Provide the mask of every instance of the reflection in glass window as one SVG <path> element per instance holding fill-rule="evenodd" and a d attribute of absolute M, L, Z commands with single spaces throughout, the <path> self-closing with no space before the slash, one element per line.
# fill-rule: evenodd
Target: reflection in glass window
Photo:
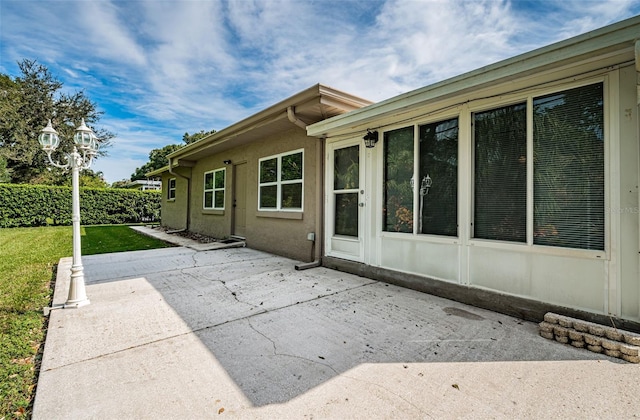
<path fill-rule="evenodd" d="M 402 232 L 413 233 L 413 187 L 412 182 L 414 167 L 414 127 L 410 126 L 384 133 L 384 188 L 383 231 Z"/>
<path fill-rule="evenodd" d="M 418 233 L 457 236 L 457 190 L 458 176 L 458 118 L 419 126 L 420 152 L 419 169 L 419 207 L 420 213 L 418 219 L 419 226 Z"/>
<path fill-rule="evenodd" d="M 534 139 L 534 244 L 589 249 L 604 250 L 604 130 L 603 83 L 597 83 L 533 99 Z"/>
<path fill-rule="evenodd" d="M 204 187 L 203 208 L 206 209 L 224 210 L 225 186 L 225 180 L 226 168 L 216 170 L 208 172 L 204 174 Z"/>
<path fill-rule="evenodd" d="M 475 165 L 474 170 L 474 237 L 478 238 L 522 242 L 526 241 L 526 103 L 499 108 L 474 114 Z"/>
<path fill-rule="evenodd" d="M 302 210 L 303 206 L 303 151 L 295 151 L 297 152 L 282 154 L 260 159 L 259 164 L 259 209 L 266 210 Z"/>
<path fill-rule="evenodd" d="M 356 145 L 334 150 L 334 191 L 335 201 L 334 226 L 335 234 L 354 237 L 358 236 L 358 221 L 359 167 L 359 145 Z"/>

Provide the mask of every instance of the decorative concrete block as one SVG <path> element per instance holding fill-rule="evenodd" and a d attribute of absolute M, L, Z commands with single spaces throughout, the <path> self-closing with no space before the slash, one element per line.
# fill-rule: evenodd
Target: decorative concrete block
<path fill-rule="evenodd" d="M 578 332 L 574 330 L 569 330 L 569 336 L 570 340 L 575 341 L 579 341 L 584 342 L 584 333 Z"/>
<path fill-rule="evenodd" d="M 578 341 L 571 341 L 571 345 L 574 347 L 579 348 L 584 348 L 585 346 L 585 342 L 580 340 Z"/>
<path fill-rule="evenodd" d="M 640 346 L 640 335 L 630 332 L 623 332 L 623 338 L 626 343 L 632 345 L 636 346 Z"/>
<path fill-rule="evenodd" d="M 544 321 L 549 323 L 552 324 L 558 324 L 558 318 L 561 316 L 550 312 L 544 315 Z"/>
<path fill-rule="evenodd" d="M 622 341 L 623 337 L 622 333 L 615 329 L 611 328 L 607 328 L 605 331 L 605 335 L 608 339 L 616 341 Z"/>
<path fill-rule="evenodd" d="M 564 344 L 568 344 L 569 342 L 569 337 L 567 336 L 560 336 L 556 335 L 555 338 L 556 341 L 561 343 Z"/>
<path fill-rule="evenodd" d="M 633 363 L 640 363 L 640 356 L 632 356 L 624 354 L 621 355 L 622 359 L 628 362 Z"/>
<path fill-rule="evenodd" d="M 553 333 L 553 331 L 554 325 L 544 321 L 539 324 L 539 330 L 541 331 Z"/>
<path fill-rule="evenodd" d="M 563 327 L 568 328 L 572 328 L 573 326 L 573 322 L 572 318 L 567 317 L 563 316 L 559 316 L 558 319 L 558 324 Z"/>
<path fill-rule="evenodd" d="M 592 352 L 598 353 L 602 353 L 603 349 L 602 346 L 598 345 L 587 345 L 587 349 Z"/>
<path fill-rule="evenodd" d="M 540 336 L 541 336 L 544 338 L 553 340 L 555 338 L 553 332 L 545 331 L 540 330 L 539 332 Z"/>
<path fill-rule="evenodd" d="M 554 328 L 554 334 L 558 337 L 568 337 L 569 331 L 570 330 L 566 328 L 558 325 L 555 325 Z"/>
<path fill-rule="evenodd" d="M 620 358 L 622 354 L 621 353 L 619 350 L 613 350 L 605 349 L 604 351 L 605 355 L 616 358 Z"/>
<path fill-rule="evenodd" d="M 605 335 L 605 331 L 604 327 L 601 326 L 596 324 L 593 324 L 589 325 L 589 333 L 593 335 L 602 337 Z"/>
<path fill-rule="evenodd" d="M 589 323 L 585 321 L 575 320 L 574 319 L 573 326 L 573 327 L 576 331 L 581 332 L 588 332 L 589 327 Z"/>
<path fill-rule="evenodd" d="M 606 350 L 619 351 L 620 349 L 620 343 L 615 341 L 604 339 L 602 339 L 602 344 L 601 342 L 602 347 Z"/>
<path fill-rule="evenodd" d="M 634 346 L 627 344 L 623 344 L 621 343 L 619 347 L 620 352 L 624 355 L 633 356 L 639 356 L 640 352 L 640 347 Z"/>
<path fill-rule="evenodd" d="M 583 336 L 586 343 L 592 346 L 601 346 L 602 338 L 588 334 L 584 334 Z"/>

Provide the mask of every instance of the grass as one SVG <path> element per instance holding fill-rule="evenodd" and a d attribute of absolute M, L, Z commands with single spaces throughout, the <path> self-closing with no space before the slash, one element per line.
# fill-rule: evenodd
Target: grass
<path fill-rule="evenodd" d="M 0 324 L 0 419 L 24 418 L 30 416 L 37 383 L 40 349 L 44 342 L 47 323 L 41 308 L 50 305 L 52 290 L 50 286 L 55 274 L 54 270 L 60 258 L 72 256 L 72 227 L 44 227 L 31 228 L 0 229 Z M 140 234 L 125 226 L 89 226 L 82 229 L 82 254 L 86 255 L 157 248 L 170 246 L 163 242 Z"/>

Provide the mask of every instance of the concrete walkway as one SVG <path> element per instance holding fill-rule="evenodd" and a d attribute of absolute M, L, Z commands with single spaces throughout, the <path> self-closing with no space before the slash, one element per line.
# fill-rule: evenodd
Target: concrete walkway
<path fill-rule="evenodd" d="M 196 418 L 296 419 L 313 418 L 357 419 L 386 418 L 631 418 L 640 416 L 640 366 L 539 338 L 536 324 L 372 280 L 322 268 L 294 271 L 295 261 L 245 248 L 198 251 L 184 247 L 173 248 L 83 257 L 90 305 L 77 309 L 53 310 L 51 314 L 33 415 L 35 419 Z M 60 261 L 53 304 L 66 301 L 71 258 Z"/>

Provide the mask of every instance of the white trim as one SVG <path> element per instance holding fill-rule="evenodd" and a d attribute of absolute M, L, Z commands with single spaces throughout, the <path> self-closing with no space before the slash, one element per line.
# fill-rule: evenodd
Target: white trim
<path fill-rule="evenodd" d="M 298 212 L 302 213 L 304 209 L 304 170 L 305 166 L 304 162 L 305 156 L 304 149 L 297 149 L 295 150 L 286 152 L 261 158 L 258 161 L 258 193 L 257 210 L 260 212 Z M 282 158 L 288 156 L 297 154 L 300 153 L 302 165 L 301 172 L 301 178 L 293 180 L 282 180 Z M 295 184 L 301 184 L 301 208 L 283 208 L 281 203 L 282 201 L 282 185 L 292 185 Z M 263 184 L 260 179 L 260 174 L 261 162 L 276 159 L 277 167 L 276 181 L 265 182 Z M 276 207 L 261 207 L 261 187 L 276 186 Z"/>
<path fill-rule="evenodd" d="M 226 185 L 227 181 L 226 172 L 226 168 L 220 168 L 214 170 L 208 171 L 203 174 L 203 201 L 202 205 L 203 210 L 225 210 L 226 194 Z M 224 179 L 224 186 L 221 188 L 216 188 L 215 183 L 216 173 L 222 172 Z M 215 201 L 216 192 L 220 191 L 224 192 L 223 193 L 223 207 L 216 207 L 216 199 Z M 208 207 L 206 205 L 206 195 L 208 192 L 212 192 L 212 206 Z M 206 179 L 208 174 L 212 174 L 212 188 L 208 189 L 206 187 Z"/>

